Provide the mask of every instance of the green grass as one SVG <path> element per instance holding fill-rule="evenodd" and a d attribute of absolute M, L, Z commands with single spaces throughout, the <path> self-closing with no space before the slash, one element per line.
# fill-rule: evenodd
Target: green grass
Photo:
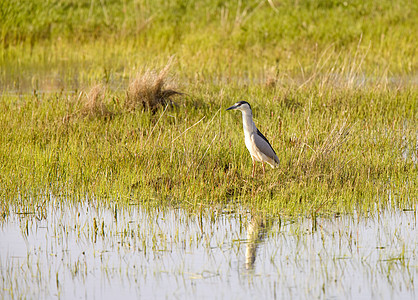
<path fill-rule="evenodd" d="M 377 204 L 384 206 L 389 203 L 388 193 L 397 201 L 391 204 L 409 208 L 416 200 L 417 190 L 416 152 L 410 153 L 416 146 L 416 92 L 408 91 L 327 91 L 319 93 L 313 89 L 282 91 L 271 89 L 246 90 L 253 105 L 257 125 L 271 141 L 281 161 L 280 169 L 269 169 L 264 176 L 258 164 L 256 179 L 251 178 L 251 160 L 244 145 L 240 115 L 223 111 L 226 106 L 239 99 L 242 90 L 225 89 L 219 101 L 210 102 L 219 92 L 200 94 L 201 101 L 195 104 L 188 99 L 180 100 L 185 103 L 174 109 L 168 107 L 155 114 L 139 110 L 132 112 L 126 110 L 123 105 L 113 100 L 119 96 L 108 95 L 108 108 L 115 115 L 111 118 L 78 114 L 79 105 L 74 96 L 63 94 L 28 96 L 19 99 L 8 96 L 2 97 L 1 142 L 2 175 L 0 181 L 3 199 L 16 200 L 17 194 L 25 204 L 38 193 L 51 192 L 71 196 L 77 194 L 127 202 L 188 206 L 197 208 L 201 205 L 225 205 L 235 200 L 246 207 L 278 213 L 347 212 L 356 209 L 373 210 Z M 401 155 L 405 149 L 409 149 L 408 158 Z"/>
<path fill-rule="evenodd" d="M 371 79 L 385 77 L 406 80 L 415 79 L 417 70 L 416 39 L 418 7 L 414 1 L 346 1 L 281 1 L 273 7 L 266 1 L 217 2 L 213 0 L 195 1 L 29 1 L 22 1 L 3 1 L 0 7 L 0 64 L 1 68 L 0 87 L 19 90 L 52 88 L 79 89 L 87 82 L 102 80 L 115 80 L 118 88 L 119 81 L 145 65 L 152 67 L 165 65 L 168 58 L 174 55 L 177 61 L 177 72 L 181 79 L 206 81 L 222 78 L 226 83 L 258 81 L 277 76 L 297 80 L 318 71 L 318 67 L 345 76 L 350 72 L 349 65 L 361 66 L 357 75 Z"/>
<path fill-rule="evenodd" d="M 408 208 L 417 200 L 417 125 L 416 52 L 417 5 L 412 1 L 356 1 L 348 3 L 342 1 L 288 2 L 248 1 L 225 3 L 208 0 L 199 2 L 169 1 L 3 1 L 0 5 L 0 87 L 3 92 L 0 101 L 0 197 L 5 205 L 13 203 L 36 206 L 37 194 L 54 193 L 74 197 L 88 195 L 111 201 L 140 202 L 149 205 L 178 205 L 196 209 L 202 206 L 235 205 L 276 214 L 350 212 L 356 209 L 367 212 L 390 204 Z M 175 98 L 176 107 L 162 107 L 154 113 L 127 107 L 126 90 L 139 71 L 162 70 L 169 60 L 173 62 L 166 78 L 176 90 L 186 94 Z M 244 145 L 241 115 L 223 110 L 238 100 L 247 100 L 252 104 L 256 124 L 272 143 L 281 161 L 280 169 L 269 169 L 263 177 L 259 164 L 256 179 L 251 178 L 251 159 Z M 99 83 L 107 88 L 92 109 L 86 103 L 90 88 Z"/>

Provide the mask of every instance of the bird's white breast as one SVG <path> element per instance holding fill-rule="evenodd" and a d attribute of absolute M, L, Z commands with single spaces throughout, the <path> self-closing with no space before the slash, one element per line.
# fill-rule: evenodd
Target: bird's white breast
<path fill-rule="evenodd" d="M 254 135 L 257 133 L 250 133 L 252 134 L 245 135 L 245 144 L 252 157 L 254 157 L 256 161 L 262 162 L 263 161 L 263 157 L 261 157 L 261 152 L 256 148 L 255 144 Z"/>

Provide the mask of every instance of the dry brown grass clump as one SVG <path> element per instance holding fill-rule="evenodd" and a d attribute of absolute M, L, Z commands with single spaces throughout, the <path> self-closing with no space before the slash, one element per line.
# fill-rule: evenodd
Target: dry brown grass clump
<path fill-rule="evenodd" d="M 134 110 L 140 108 L 147 110 L 156 111 L 160 107 L 168 104 L 173 105 L 174 103 L 170 98 L 175 95 L 179 95 L 183 94 L 175 90 L 171 86 L 166 87 L 167 84 L 168 72 L 170 65 L 169 63 L 165 68 L 161 70 L 158 74 L 154 71 L 147 70 L 143 74 L 139 73 L 134 80 L 131 81 L 126 92 L 126 99 L 125 106 L 130 110 Z"/>
<path fill-rule="evenodd" d="M 92 87 L 88 94 L 85 94 L 85 96 L 80 98 L 82 104 L 81 111 L 81 116 L 96 117 L 111 117 L 113 114 L 108 109 L 105 104 L 105 94 L 106 90 L 102 84 L 99 84 Z"/>
<path fill-rule="evenodd" d="M 63 118 L 63 122 L 67 122 L 79 118 L 94 118 L 96 117 L 109 118 L 113 117 L 114 113 L 109 110 L 106 106 L 106 89 L 102 84 L 98 84 L 93 86 L 88 93 L 81 91 L 75 99 L 73 99 L 74 110 L 72 113 L 66 114 Z"/>

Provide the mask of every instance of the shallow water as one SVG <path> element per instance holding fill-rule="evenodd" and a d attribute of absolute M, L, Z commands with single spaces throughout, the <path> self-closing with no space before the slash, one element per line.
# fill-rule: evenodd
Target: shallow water
<path fill-rule="evenodd" d="M 329 218 L 261 219 L 244 212 L 227 213 L 222 211 L 205 212 L 200 215 L 190 214 L 180 209 L 145 209 L 140 206 L 99 205 L 93 201 L 77 204 L 55 200 L 32 212 L 18 213 L 12 209 L 0 226 L 0 290 L 3 298 L 61 298 L 65 299 L 84 298 L 94 299 L 135 298 L 168 298 L 243 299 L 265 298 L 306 299 L 416 299 L 418 287 L 418 243 L 416 206 L 410 211 L 386 210 L 371 216 L 334 216 Z"/>

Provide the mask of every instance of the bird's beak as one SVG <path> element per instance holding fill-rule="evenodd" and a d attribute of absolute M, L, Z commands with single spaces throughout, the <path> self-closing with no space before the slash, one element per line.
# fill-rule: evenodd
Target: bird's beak
<path fill-rule="evenodd" d="M 239 106 L 238 105 L 234 105 L 226 109 L 226 111 L 235 109 Z"/>

